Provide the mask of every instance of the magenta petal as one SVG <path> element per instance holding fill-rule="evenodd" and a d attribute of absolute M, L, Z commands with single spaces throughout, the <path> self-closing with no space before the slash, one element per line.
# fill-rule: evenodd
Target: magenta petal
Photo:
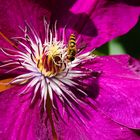
<path fill-rule="evenodd" d="M 18 25 L 23 26 L 25 20 L 32 23 L 36 30 L 37 29 L 39 33 L 43 34 L 42 27 L 43 29 L 43 18 L 45 15 L 49 22 L 51 23 L 58 20 L 59 27 L 63 29 L 66 25 L 67 31 L 67 39 L 71 32 L 77 33 L 77 37 L 82 36 L 81 40 L 83 44 L 88 44 L 87 50 L 92 49 L 100 46 L 104 43 L 116 37 L 128 32 L 137 22 L 140 11 L 140 3 L 135 0 L 126 1 L 122 0 L 112 2 L 107 0 L 103 0 L 99 1 L 95 0 L 87 0 L 86 3 L 81 0 L 74 1 L 59 0 L 61 1 L 47 1 L 43 0 L 39 1 L 25 0 L 26 1 L 20 0 L 22 1 L 13 0 L 7 1 L 0 0 L 1 5 L 0 6 L 0 30 L 8 37 L 18 36 L 22 33 L 18 29 Z"/>
<path fill-rule="evenodd" d="M 34 1 L 26 0 L 19 0 L 21 1 L 13 0 L 0 0 L 0 33 L 1 31 L 3 35 L 9 39 L 13 38 L 11 37 L 23 36 L 23 32 L 20 30 L 19 26 L 23 28 L 25 27 L 25 21 L 29 22 L 37 31 L 39 34 L 39 31 L 42 35 L 44 32 L 43 19 L 46 15 L 46 17 L 49 21 L 50 16 L 50 12 L 46 9 L 42 8 L 39 4 L 37 5 Z M 0 47 L 14 49 L 8 41 L 6 41 L 0 34 Z M 2 61 L 7 58 L 0 52 L 0 61 Z M 11 40 L 12 42 L 14 41 L 12 40 Z"/>
<path fill-rule="evenodd" d="M 32 24 L 39 31 L 44 31 L 43 22 L 43 18 L 45 15 L 48 20 L 50 16 L 50 12 L 48 12 L 48 10 L 41 7 L 40 7 L 39 3 L 38 6 L 34 1 L 30 0 L 19 0 L 21 1 L 15 0 L 9 0 L 11 1 L 5 0 L 6 1 L 0 0 L 0 19 L 0 31 L 6 35 L 8 37 L 19 36 L 21 32 L 21 30 L 19 30 L 19 26 L 23 27 L 22 26 L 24 25 L 25 27 L 25 20 L 26 20 Z"/>
<path fill-rule="evenodd" d="M 85 43 L 89 43 L 87 50 L 92 49 L 100 46 L 104 43 L 116 37 L 126 33 L 135 25 L 138 19 L 140 12 L 140 1 L 139 3 L 135 0 L 126 1 L 122 0 L 116 1 L 114 2 L 106 0 L 96 1 L 98 0 L 86 0 L 88 1 L 84 2 L 81 0 L 73 1 L 69 2 L 64 0 L 61 0 L 57 2 L 53 8 L 53 13 L 52 17 L 54 20 L 58 19 L 58 23 L 60 23 L 60 26 L 64 27 L 66 24 L 66 27 L 70 29 L 69 33 L 77 33 L 77 35 L 82 35 L 84 44 Z M 137 5 L 134 4 L 137 2 Z"/>
<path fill-rule="evenodd" d="M 83 118 L 83 120 L 85 123 L 85 125 L 81 124 L 78 125 L 73 118 L 64 118 L 64 121 L 66 121 L 66 124 L 65 124 L 59 120 L 58 125 L 56 122 L 57 131 L 58 135 L 58 139 L 65 140 L 71 140 L 75 139 L 80 140 L 80 139 L 87 140 L 92 140 L 96 138 L 96 140 L 125 140 L 127 139 L 138 140 L 139 138 L 133 131 L 129 129 L 117 124 L 104 115 L 100 112 L 97 112 L 90 108 L 91 107 L 86 107 L 85 110 L 85 112 L 89 112 L 90 116 L 89 118 Z M 79 114 L 78 115 L 79 117 L 83 117 Z"/>
<path fill-rule="evenodd" d="M 51 131 L 51 127 L 49 123 L 46 124 L 46 125 L 42 123 L 43 118 L 40 117 L 40 108 L 38 103 L 33 106 L 30 105 L 30 99 L 28 95 L 23 96 L 19 96 L 16 92 L 19 91 L 19 87 L 15 87 L 15 88 L 8 90 L 4 92 L 0 93 L 0 138 L 3 140 L 16 140 L 14 139 L 22 140 L 23 138 L 27 140 L 38 140 L 36 139 L 44 140 L 48 139 L 52 140 L 53 139 Z M 85 125 L 81 124 L 80 125 L 76 123 L 74 118 L 70 118 L 66 117 L 63 118 L 63 121 L 59 118 L 58 117 L 56 121 L 54 121 L 57 134 L 57 137 L 62 140 L 83 139 L 90 140 L 96 138 L 96 140 L 105 140 L 120 139 L 118 140 L 125 139 L 131 139 L 138 140 L 139 138 L 133 131 L 127 128 L 121 126 L 117 124 L 99 112 L 94 111 L 94 110 L 87 106 L 84 111 L 89 112 L 89 114 L 90 118 L 83 118 Z M 79 117 L 83 117 L 79 114 L 78 113 Z M 63 122 L 64 120 L 66 123 Z"/>
<path fill-rule="evenodd" d="M 140 89 L 140 85 L 139 62 L 126 55 L 122 56 L 116 56 L 100 57 L 95 60 L 98 64 L 99 65 L 93 64 L 93 69 L 101 72 L 100 76 L 98 80 L 99 91 L 99 95 L 96 100 L 97 100 L 98 106 L 101 110 L 113 120 L 119 123 L 128 127 L 136 129 L 140 129 L 140 95 L 139 93 Z"/>
<path fill-rule="evenodd" d="M 40 114 L 40 109 L 38 103 L 37 103 L 33 106 L 31 106 L 30 99 L 28 95 L 20 96 L 17 93 L 18 90 L 19 94 L 21 90 L 19 89 L 22 87 L 15 87 L 13 88 L 8 90 L 1 93 L 0 94 L 0 139 L 3 140 L 14 140 L 16 139 L 21 140 L 25 139 L 26 140 L 34 140 L 38 139 L 40 131 L 42 130 L 42 139 L 40 140 L 43 140 L 43 133 L 45 133 L 42 128 L 43 128 L 43 124 L 41 127 Z"/>

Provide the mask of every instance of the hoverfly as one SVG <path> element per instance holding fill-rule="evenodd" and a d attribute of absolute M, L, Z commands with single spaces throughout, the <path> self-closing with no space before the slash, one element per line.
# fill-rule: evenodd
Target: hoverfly
<path fill-rule="evenodd" d="M 73 61 L 75 58 L 77 52 L 76 45 L 76 39 L 74 34 L 71 34 L 69 38 L 68 45 L 67 54 L 67 58 L 69 61 Z"/>

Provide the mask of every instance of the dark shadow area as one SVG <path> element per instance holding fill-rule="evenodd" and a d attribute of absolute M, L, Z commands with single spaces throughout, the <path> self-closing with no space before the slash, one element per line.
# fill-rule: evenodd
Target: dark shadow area
<path fill-rule="evenodd" d="M 126 35 L 122 36 L 119 38 L 118 39 L 122 44 L 124 47 L 127 53 L 134 57 L 139 58 L 140 58 L 140 22 L 138 22 L 136 26 L 128 33 Z"/>
<path fill-rule="evenodd" d="M 115 3 L 114 4 L 118 3 L 122 3 L 127 4 L 131 6 L 140 6 L 140 0 L 109 0 L 108 5 L 109 3 L 111 4 Z"/>
<path fill-rule="evenodd" d="M 33 1 L 41 6 L 41 7 L 46 8 L 52 12 L 53 11 L 57 9 L 55 9 L 56 7 L 57 4 L 57 7 L 67 9 L 71 7 L 72 7 L 72 5 L 78 0 L 43 0 L 37 1 L 39 0 L 33 0 Z M 62 6 L 64 7 L 59 7 Z"/>
<path fill-rule="evenodd" d="M 93 78 L 89 78 L 89 80 L 87 81 L 89 81 L 87 85 L 87 87 L 85 91 L 86 91 L 87 94 L 88 92 L 88 96 L 93 99 L 96 99 L 98 96 L 99 92 L 99 88 L 98 79 L 100 75 L 101 74 L 97 72 L 93 72 L 92 75 Z"/>
<path fill-rule="evenodd" d="M 77 32 L 77 33 L 85 35 L 95 37 L 93 36 L 97 36 L 97 30 L 94 24 L 90 18 L 86 13 L 75 14 L 70 11 L 69 10 L 76 1 L 77 0 L 69 0 L 71 1 L 63 0 L 50 0 L 46 1 L 44 0 L 40 1 L 34 0 L 34 2 L 39 4 L 41 7 L 49 9 L 51 13 L 51 25 L 55 25 L 54 24 L 57 19 L 58 23 L 58 28 L 60 27 L 64 28 L 66 26 L 67 29 L 71 29 Z M 88 28 L 88 30 L 85 29 Z"/>
<path fill-rule="evenodd" d="M 140 136 L 140 130 L 133 130 L 133 132 L 139 136 Z"/>
<path fill-rule="evenodd" d="M 10 78 L 14 78 L 18 75 L 14 74 L 4 74 L 0 75 L 0 80 L 9 79 Z"/>
<path fill-rule="evenodd" d="M 92 52 L 95 54 L 99 55 L 100 56 L 109 55 L 109 45 L 110 44 L 106 43 L 105 44 L 98 48 L 97 47 L 95 51 Z"/>
<path fill-rule="evenodd" d="M 140 73 L 140 61 L 136 61 L 134 58 L 130 58 L 132 59 L 129 59 L 128 64 L 132 71 L 137 72 L 135 73 Z"/>

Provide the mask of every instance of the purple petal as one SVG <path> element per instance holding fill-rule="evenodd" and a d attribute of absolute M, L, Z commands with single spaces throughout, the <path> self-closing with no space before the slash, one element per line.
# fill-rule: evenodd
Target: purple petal
<path fill-rule="evenodd" d="M 1 139 L 12 140 L 18 139 L 35 140 L 39 139 L 42 140 L 49 139 L 53 139 L 50 123 L 43 123 L 43 117 L 41 117 L 41 109 L 39 106 L 38 101 L 33 105 L 30 104 L 30 96 L 28 95 L 20 96 L 17 94 L 17 90 L 19 92 L 21 87 L 13 87 L 15 88 L 0 93 L 0 137 Z M 91 107 L 87 106 L 84 111 L 89 113 L 89 118 L 83 118 L 85 125 L 76 123 L 74 118 L 66 117 L 63 118 L 63 122 L 59 117 L 54 122 L 57 135 L 58 138 L 63 140 L 82 139 L 90 140 L 96 138 L 96 140 L 100 140 L 125 139 L 135 140 L 139 139 L 139 136 L 131 130 L 127 128 L 121 126 L 115 123 L 107 117 L 102 114 L 102 113 L 94 111 Z M 79 114 L 78 113 L 79 117 L 83 117 Z M 64 123 L 65 120 L 66 123 Z"/>
<path fill-rule="evenodd" d="M 82 34 L 83 40 L 80 40 L 85 43 L 89 43 L 87 50 L 92 49 L 100 46 L 106 42 L 116 37 L 126 33 L 135 25 L 138 19 L 140 11 L 140 4 L 137 0 L 133 0 L 127 1 L 121 0 L 112 2 L 107 0 L 103 0 L 99 1 L 95 0 L 88 0 L 85 2 L 81 1 L 83 0 L 72 1 L 68 3 L 67 1 L 63 0 L 60 1 L 56 2 L 53 9 L 52 16 L 54 20 L 58 19 L 58 24 L 60 21 L 60 26 L 63 27 L 66 25 L 68 29 L 70 29 L 69 33 L 67 34 L 74 33 L 72 32 L 77 33 L 77 36 Z"/>
<path fill-rule="evenodd" d="M 50 16 L 50 12 L 48 12 L 48 10 L 41 7 L 40 6 L 40 5 L 35 4 L 34 1 L 26 0 L 22 1 L 24 0 L 19 1 L 15 0 L 9 0 L 11 1 L 5 0 L 6 1 L 0 0 L 1 5 L 0 6 L 0 19 L 1 17 L 0 24 L 0 30 L 8 37 L 18 36 L 21 32 L 18 28 L 18 26 L 21 26 L 25 24 L 25 20 L 29 21 L 29 22 L 33 23 L 33 24 L 38 31 L 40 31 L 41 28 L 42 30 L 43 18 L 45 16 L 46 16 L 48 20 Z"/>
<path fill-rule="evenodd" d="M 101 113 L 95 111 L 91 111 L 91 118 L 87 121 L 88 120 L 84 120 L 86 124 L 86 126 L 85 127 L 81 125 L 80 126 L 75 123 L 74 120 L 70 119 L 67 122 L 69 123 L 65 125 L 60 122 L 59 125 L 59 131 L 58 131 L 62 136 L 59 138 L 62 139 L 68 139 L 66 140 L 78 139 L 91 140 L 96 138 L 96 140 L 114 140 L 116 139 L 121 140 L 132 139 L 138 140 L 139 138 L 133 131 L 115 123 Z M 87 110 L 84 111 L 89 111 L 87 107 Z"/>
<path fill-rule="evenodd" d="M 107 115 L 113 120 L 121 124 L 131 128 L 140 129 L 140 111 L 139 113 L 140 107 L 140 96 L 139 92 L 140 86 L 140 77 L 139 70 L 140 63 L 137 61 L 126 55 L 121 55 L 123 56 L 116 56 L 100 57 L 94 60 L 98 63 L 96 63 L 92 65 L 92 69 L 96 71 L 100 71 L 101 73 L 98 80 L 99 91 L 97 99 L 98 107 Z"/>
<path fill-rule="evenodd" d="M 86 3 L 80 0 L 74 1 L 67 1 L 63 0 L 57 1 L 44 1 L 46 0 L 38 1 L 32 1 L 27 0 L 23 1 L 11 0 L 10 1 L 4 0 L 6 1 L 1 0 L 0 11 L 0 30 L 8 37 L 18 36 L 22 33 L 17 29 L 19 25 L 23 26 L 25 20 L 32 23 L 35 28 L 42 36 L 44 27 L 43 26 L 43 16 L 46 16 L 49 21 L 52 22 L 58 20 L 60 27 L 64 28 L 65 24 L 68 30 L 66 36 L 68 37 L 70 33 L 77 33 L 77 36 L 83 36 L 82 40 L 83 44 L 88 44 L 87 50 L 92 49 L 100 46 L 104 43 L 116 37 L 128 32 L 137 22 L 140 10 L 140 3 L 135 0 L 126 1 L 122 0 L 111 2 L 107 0 L 103 0 L 99 1 L 95 0 L 91 1 L 90 0 L 86 1 Z"/>
<path fill-rule="evenodd" d="M 20 92 L 19 88 L 22 88 L 20 87 L 15 87 L 11 89 L 0 93 L 0 134 L 0 138 L 4 140 L 13 140 L 17 139 L 21 140 L 22 139 L 33 140 L 36 138 L 37 140 L 37 136 L 36 134 L 39 128 L 36 126 L 39 126 L 39 116 L 40 111 L 38 105 L 38 103 L 33 106 L 30 105 L 30 101 L 28 96 L 19 96 L 19 94 L 17 94 L 18 90 L 20 94 Z"/>
<path fill-rule="evenodd" d="M 38 34 L 40 31 L 43 35 L 44 31 L 43 20 L 44 15 L 49 21 L 50 16 L 50 12 L 46 9 L 45 9 L 34 3 L 34 1 L 26 0 L 16 1 L 18 0 L 9 0 L 11 1 L 5 0 L 6 1 L 0 0 L 0 21 L 0 33 L 2 32 L 2 34 L 9 40 L 8 42 L 4 37 L 0 34 L 0 47 L 7 48 L 9 48 L 14 50 L 16 50 L 12 47 L 11 43 L 14 43 L 15 44 L 11 38 L 14 37 L 23 37 L 23 33 L 20 29 L 19 26 L 23 28 L 24 30 L 25 25 L 25 21 L 29 22 L 36 30 L 37 28 Z M 0 50 L 0 61 L 7 60 L 7 58 Z M 10 40 L 11 44 L 9 42 Z"/>

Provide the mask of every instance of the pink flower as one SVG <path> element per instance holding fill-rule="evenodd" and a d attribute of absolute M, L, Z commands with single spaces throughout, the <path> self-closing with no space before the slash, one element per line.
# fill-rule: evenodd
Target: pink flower
<path fill-rule="evenodd" d="M 129 139 L 136 140 L 140 138 L 135 130 L 140 128 L 139 98 L 140 78 L 138 71 L 131 66 L 139 62 L 127 56 L 119 56 L 97 57 L 91 54 L 91 50 L 114 38 L 127 32 L 134 26 L 138 19 L 139 13 L 139 3 L 135 1 L 118 1 L 110 2 L 106 0 L 96 1 L 97 0 L 84 2 L 80 0 L 74 1 L 16 1 L 1 1 L 0 17 L 1 41 L 0 39 L 1 49 L 0 55 L 1 59 L 0 73 L 3 79 L 8 77 L 13 79 L 8 83 L 13 87 L 0 93 L 0 138 L 3 140 L 21 140 L 25 139 L 29 140 L 64 139 L 62 140 L 75 139 L 124 140 Z M 17 29 L 18 25 L 21 30 Z"/>

